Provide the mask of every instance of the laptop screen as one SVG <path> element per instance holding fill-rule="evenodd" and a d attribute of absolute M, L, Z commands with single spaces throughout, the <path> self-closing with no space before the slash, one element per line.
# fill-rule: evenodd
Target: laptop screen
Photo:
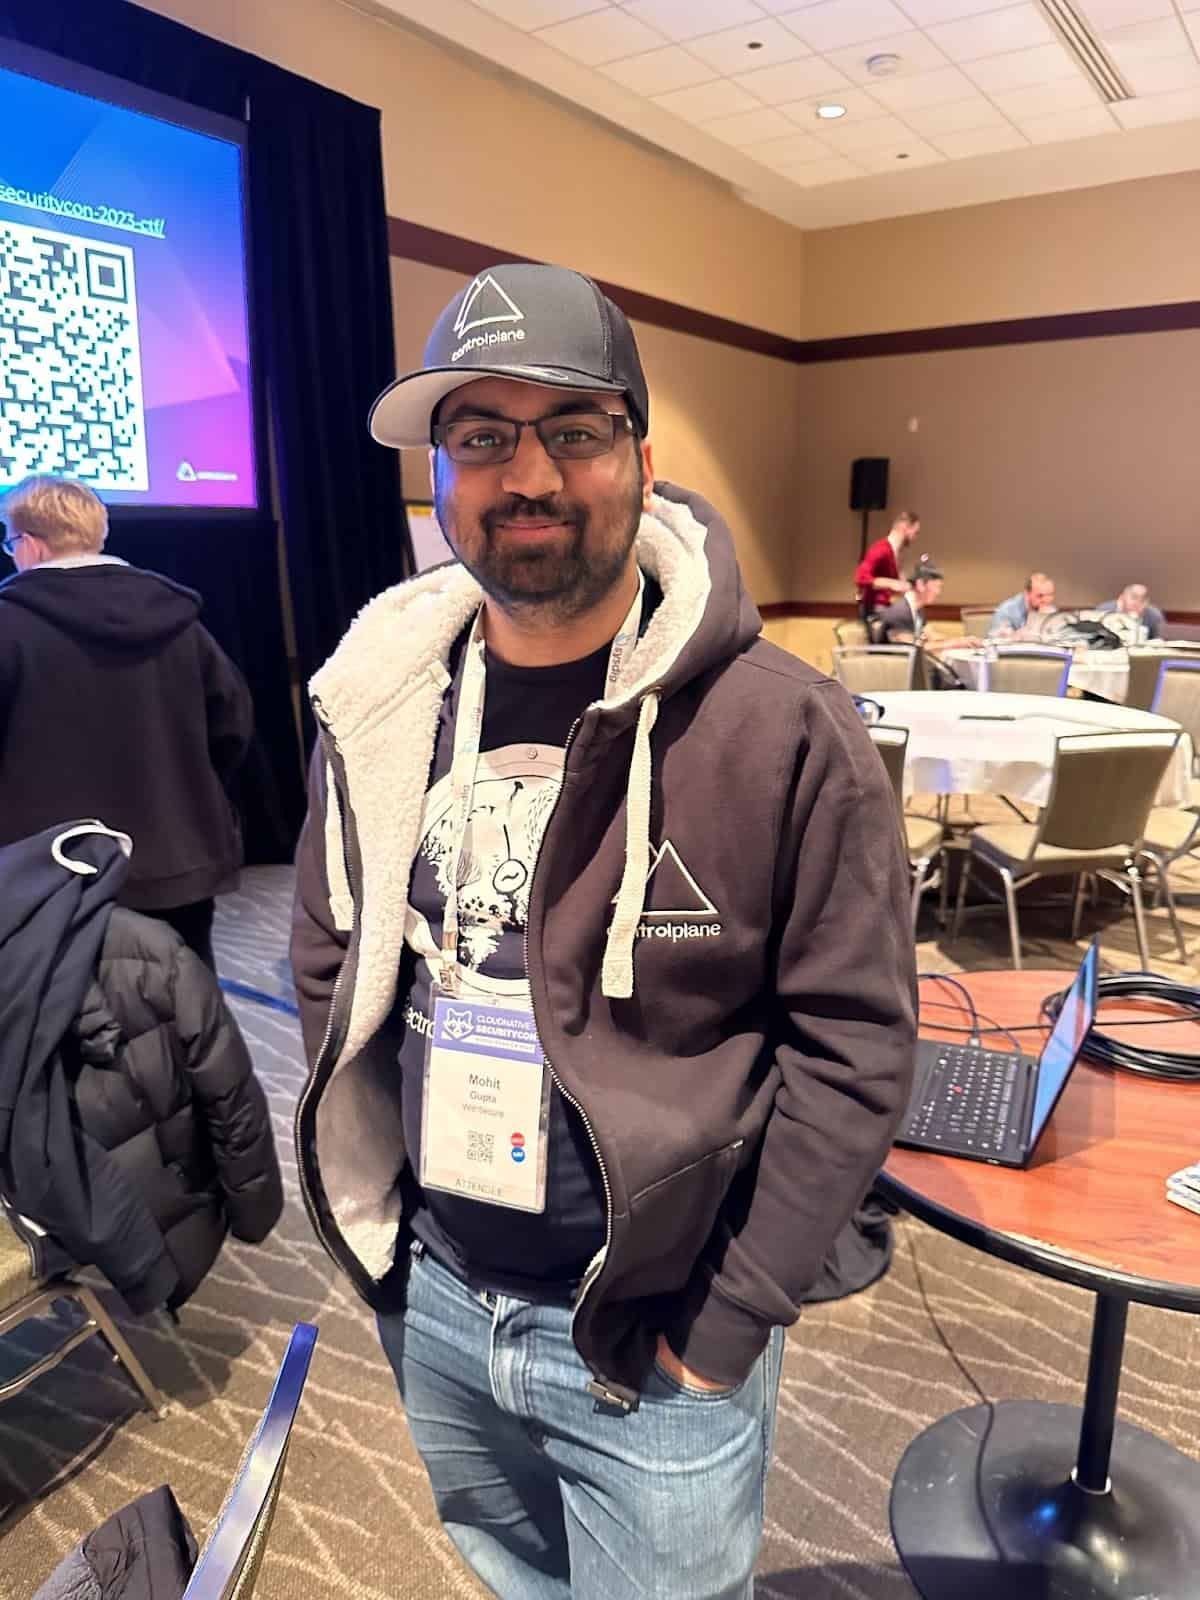
<path fill-rule="evenodd" d="M 1052 1112 L 1078 1056 L 1085 1036 L 1095 1017 L 1098 956 L 1097 946 L 1094 942 L 1084 957 L 1040 1056 L 1030 1139 L 1030 1149 L 1036 1144 Z"/>

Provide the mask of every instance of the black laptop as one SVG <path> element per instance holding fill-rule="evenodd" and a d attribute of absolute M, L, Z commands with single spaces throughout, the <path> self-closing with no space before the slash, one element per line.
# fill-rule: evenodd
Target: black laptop
<path fill-rule="evenodd" d="M 921 1040 L 917 1042 L 916 1073 L 907 1115 L 895 1143 L 1013 1167 L 1027 1166 L 1079 1056 L 1096 1011 L 1098 952 L 1094 942 L 1084 957 L 1039 1058 L 981 1048 Z"/>

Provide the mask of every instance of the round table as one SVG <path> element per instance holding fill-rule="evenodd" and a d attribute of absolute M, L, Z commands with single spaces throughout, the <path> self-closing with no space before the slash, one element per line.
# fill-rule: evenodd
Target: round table
<path fill-rule="evenodd" d="M 893 1149 L 880 1180 L 889 1197 L 923 1221 L 981 1250 L 1040 1274 L 1091 1289 L 1097 1296 L 1083 1409 L 1025 1401 L 972 1406 L 939 1421 L 911 1443 L 896 1472 L 890 1505 L 894 1541 L 908 1574 L 924 1600 L 1009 1600 L 1022 1593 L 1048 1600 L 1193 1600 L 1200 1586 L 1200 1464 L 1151 1433 L 1115 1420 L 1127 1311 L 1131 1301 L 1200 1313 L 1200 1217 L 1165 1199 L 1166 1176 L 1200 1159 L 1200 1084 L 1159 1082 L 1079 1063 L 1026 1171 L 913 1150 Z M 1041 999 L 1069 983 L 1069 973 L 1004 971 L 963 977 L 978 1008 L 987 1017 L 1011 1027 L 1036 1022 Z M 1153 1029 L 1156 1047 L 1200 1050 L 1200 1024 L 1183 1020 Z M 1120 1035 L 1119 1018 L 1160 1014 L 1149 1002 L 1103 1002 L 1100 1026 Z M 923 1019 L 921 1036 L 946 1037 Z M 1123 1036 L 1146 1039 L 1144 1027 Z"/>
<path fill-rule="evenodd" d="M 905 774 L 906 791 L 922 794 L 997 793 L 1041 807 L 1049 798 L 1057 737 L 1091 731 L 1179 730 L 1178 722 L 1122 706 L 1057 698 L 1052 696 L 914 691 L 880 692 L 872 697 L 882 708 L 881 723 L 909 729 Z M 1187 803 L 1193 746 L 1185 733 L 1164 775 L 1155 803 L 1164 806 Z"/>
<path fill-rule="evenodd" d="M 1123 650 L 1076 651 L 1069 673 L 1069 684 L 1073 687 L 1118 703 L 1123 702 L 1128 687 L 1129 669 L 1127 653 Z M 977 691 L 986 688 L 988 663 L 985 651 L 977 649 L 952 649 L 941 652 L 941 659 L 951 666 L 961 680 Z"/>

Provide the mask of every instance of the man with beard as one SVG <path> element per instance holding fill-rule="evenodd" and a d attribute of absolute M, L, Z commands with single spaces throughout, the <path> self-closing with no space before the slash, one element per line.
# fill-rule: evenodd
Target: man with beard
<path fill-rule="evenodd" d="M 296 1123 L 302 1185 L 312 1222 L 331 1255 L 373 1307 L 445 1527 L 474 1571 L 500 1597 L 747 1597 L 752 1589 L 785 1328 L 883 1158 L 908 1096 L 915 1022 L 906 870 L 891 787 L 850 700 L 837 684 L 764 641 L 723 521 L 699 496 L 653 479 L 646 384 L 629 322 L 588 278 L 556 267 L 508 264 L 479 275 L 441 314 L 419 368 L 386 389 L 371 412 L 374 437 L 395 447 L 430 442 L 438 520 L 457 559 L 377 598 L 311 684 L 320 733 L 300 851 L 292 951 L 310 1071 Z"/>

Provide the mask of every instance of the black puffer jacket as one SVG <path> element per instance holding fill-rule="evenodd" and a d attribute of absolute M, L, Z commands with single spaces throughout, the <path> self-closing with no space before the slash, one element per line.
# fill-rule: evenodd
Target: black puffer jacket
<path fill-rule="evenodd" d="M 177 1307 L 193 1293 L 217 1256 L 228 1228 L 244 1242 L 259 1243 L 277 1222 L 282 1210 L 282 1186 L 268 1108 L 245 1043 L 211 973 L 168 925 L 118 907 L 112 913 L 97 969 L 64 1052 L 80 1126 L 113 1157 L 161 1231 L 164 1255 L 177 1281 L 166 1303 Z"/>

